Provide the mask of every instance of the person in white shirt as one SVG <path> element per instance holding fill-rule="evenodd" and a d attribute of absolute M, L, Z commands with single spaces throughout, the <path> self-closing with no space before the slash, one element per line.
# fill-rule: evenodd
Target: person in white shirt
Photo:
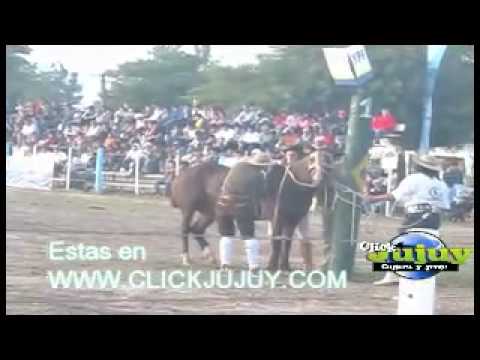
<path fill-rule="evenodd" d="M 35 124 L 31 118 L 27 118 L 22 128 L 22 129 L 21 133 L 26 137 L 34 135 L 37 131 L 37 128 Z"/>
<path fill-rule="evenodd" d="M 21 134 L 20 138 L 21 142 L 30 146 L 33 146 L 36 141 L 38 133 L 38 128 L 34 119 L 33 119 L 29 117 L 27 118 L 26 118 L 25 122 L 21 130 Z"/>
<path fill-rule="evenodd" d="M 409 229 L 414 228 L 422 228 L 426 229 L 439 230 L 441 223 L 441 212 L 450 209 L 449 190 L 445 182 L 440 179 L 439 175 L 442 170 L 442 166 L 435 158 L 425 155 L 411 157 L 416 166 L 416 172 L 403 179 L 395 190 L 384 195 L 371 195 L 365 197 L 366 202 L 371 203 L 386 201 L 393 201 L 402 203 L 406 212 L 406 218 L 398 232 L 403 233 Z M 375 285 L 380 285 L 396 283 L 398 280 L 394 273 L 387 272 L 385 278 L 375 283 Z"/>
<path fill-rule="evenodd" d="M 296 114 L 291 114 L 287 116 L 286 121 L 286 125 L 291 128 L 295 128 L 298 124 L 298 119 Z"/>
<path fill-rule="evenodd" d="M 246 115 L 246 112 L 244 108 L 233 120 L 233 123 L 237 125 L 241 125 L 243 122 Z"/>
<path fill-rule="evenodd" d="M 223 139 L 225 143 L 233 139 L 235 135 L 235 130 L 229 125 L 225 125 L 227 126 L 222 127 L 215 135 L 216 138 L 220 140 Z"/>
<path fill-rule="evenodd" d="M 130 169 L 131 174 L 134 170 L 135 163 L 138 158 L 139 162 L 139 169 L 141 169 L 146 158 L 146 154 L 145 153 L 140 147 L 138 144 L 133 144 L 132 148 L 128 151 L 125 158 L 123 162 L 123 166 L 122 166 L 125 170 Z"/>
<path fill-rule="evenodd" d="M 243 142 L 247 144 L 259 144 L 260 142 L 260 134 L 253 129 L 251 128 L 249 128 L 243 135 L 241 139 L 242 141 Z"/>
<path fill-rule="evenodd" d="M 223 126 L 222 125 L 214 134 L 215 138 L 220 141 L 225 139 L 226 128 Z"/>

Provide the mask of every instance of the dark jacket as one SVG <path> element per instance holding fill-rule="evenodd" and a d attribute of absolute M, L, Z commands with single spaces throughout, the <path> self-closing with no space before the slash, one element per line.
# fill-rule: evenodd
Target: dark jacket
<path fill-rule="evenodd" d="M 232 195 L 241 196 L 241 197 L 245 196 L 254 201 L 257 202 L 265 196 L 266 192 L 266 184 L 264 175 L 265 167 L 253 165 L 246 163 L 239 163 L 232 168 L 226 180 L 224 188 L 225 190 L 225 194 Z"/>

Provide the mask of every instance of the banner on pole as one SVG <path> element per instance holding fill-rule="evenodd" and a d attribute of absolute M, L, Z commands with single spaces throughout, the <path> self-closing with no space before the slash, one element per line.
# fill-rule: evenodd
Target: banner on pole
<path fill-rule="evenodd" d="M 347 48 L 327 48 L 323 49 L 325 57 L 330 73 L 337 85 L 352 86 L 358 86 L 362 85 L 372 78 L 373 74 L 371 65 L 365 47 L 362 45 L 354 45 Z"/>
<path fill-rule="evenodd" d="M 419 150 L 422 153 L 427 152 L 430 147 L 430 137 L 432 124 L 433 104 L 433 96 L 439 67 L 448 45 L 429 45 L 427 55 L 427 70 L 425 91 L 424 98 L 424 107 L 422 123 L 422 129 Z"/>

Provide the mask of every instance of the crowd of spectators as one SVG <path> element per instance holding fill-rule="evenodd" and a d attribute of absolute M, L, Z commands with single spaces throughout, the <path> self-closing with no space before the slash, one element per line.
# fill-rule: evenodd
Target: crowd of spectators
<path fill-rule="evenodd" d="M 347 126 L 347 113 L 343 110 L 320 114 L 294 113 L 283 111 L 272 114 L 252 105 L 246 106 L 228 115 L 221 107 L 173 106 L 168 108 L 156 106 L 148 106 L 143 109 L 134 109 L 126 104 L 117 109 L 107 109 L 98 103 L 84 109 L 66 104 L 44 103 L 39 101 L 26 103 L 16 107 L 14 112 L 8 113 L 6 119 L 7 141 L 11 141 L 16 148 L 26 152 L 63 151 L 69 147 L 73 148 L 75 166 L 94 167 L 96 150 L 101 146 L 105 148 L 106 170 L 131 172 L 138 157 L 142 173 L 158 173 L 164 171 L 164 166 L 172 161 L 177 152 L 181 153 L 183 161 L 191 163 L 213 157 L 228 156 L 234 153 L 247 155 L 257 148 L 272 154 L 278 153 L 280 145 L 290 146 L 300 142 L 321 142 L 341 153 Z"/>

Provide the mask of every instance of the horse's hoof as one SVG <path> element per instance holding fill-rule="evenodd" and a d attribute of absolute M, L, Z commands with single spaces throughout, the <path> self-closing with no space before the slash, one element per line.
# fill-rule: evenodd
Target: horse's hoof
<path fill-rule="evenodd" d="M 216 259 L 213 255 L 211 251 L 210 247 L 206 247 L 202 252 L 202 258 L 207 261 L 211 263 L 213 265 L 217 265 L 217 261 Z"/>
<path fill-rule="evenodd" d="M 182 265 L 187 267 L 191 266 L 191 260 L 188 255 L 184 254 L 182 254 Z"/>

